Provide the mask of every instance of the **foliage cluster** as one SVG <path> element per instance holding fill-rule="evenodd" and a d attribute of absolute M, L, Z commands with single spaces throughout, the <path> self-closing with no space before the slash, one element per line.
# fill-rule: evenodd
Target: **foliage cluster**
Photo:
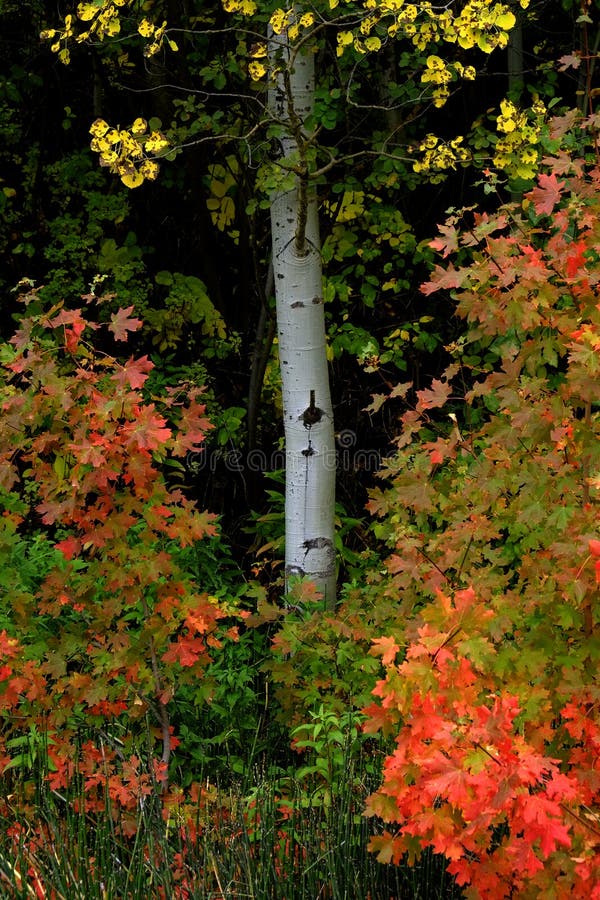
<path fill-rule="evenodd" d="M 238 636 L 233 622 L 240 621 L 236 600 L 202 591 L 200 579 L 183 557 L 185 550 L 216 533 L 215 516 L 200 512 L 179 488 L 170 487 L 163 468 L 201 447 L 208 425 L 200 389 L 184 384 L 151 401 L 142 393 L 153 365 L 146 355 L 119 363 L 105 348 L 112 342 L 124 342 L 142 325 L 130 308 L 109 314 L 105 327 L 93 322 L 85 309 L 69 309 L 59 302 L 46 312 L 34 290 L 26 294 L 18 332 L 2 349 L 1 397 L 2 403 L 0 477 L 3 504 L 0 583 L 11 603 L 2 604 L 1 704 L 4 720 L 1 757 L 5 767 L 17 765 L 14 749 L 22 735 L 43 734 L 51 763 L 51 784 L 59 791 L 81 767 L 89 807 L 104 803 L 104 791 L 130 809 L 158 785 L 166 790 L 171 752 L 176 745 L 170 713 L 177 693 L 197 683 L 215 648 Z"/>
<path fill-rule="evenodd" d="M 367 809 L 395 827 L 371 843 L 383 860 L 413 858 L 427 845 L 445 856 L 459 884 L 467 886 L 466 896 L 486 898 L 597 896 L 600 891 L 599 800 L 600 697 L 598 693 L 600 549 L 598 530 L 600 435 L 598 260 L 599 164 L 558 153 L 520 204 L 506 204 L 494 216 L 466 210 L 441 227 L 433 245 L 445 258 L 422 289 L 425 294 L 450 290 L 467 331 L 451 349 L 454 359 L 442 377 L 416 394 L 414 408 L 405 412 L 397 451 L 381 473 L 388 485 L 373 492 L 370 506 L 394 550 L 387 562 L 389 583 L 406 618 L 406 627 L 374 642 L 386 670 L 367 711 L 366 732 L 397 733 L 395 750 L 385 760 L 382 786 L 370 798 Z M 436 427 L 433 417 L 445 411 L 451 416 L 451 428 Z"/>

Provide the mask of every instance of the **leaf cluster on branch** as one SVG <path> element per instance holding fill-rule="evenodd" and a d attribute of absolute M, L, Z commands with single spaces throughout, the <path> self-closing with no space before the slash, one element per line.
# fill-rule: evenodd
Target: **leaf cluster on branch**
<path fill-rule="evenodd" d="M 371 844 L 383 860 L 414 859 L 427 846 L 448 857 L 450 871 L 473 898 L 600 896 L 600 697 L 598 692 L 600 555 L 598 516 L 600 497 L 600 307 L 599 299 L 600 167 L 560 155 L 546 160 L 548 169 L 520 204 L 506 204 L 495 216 L 469 211 L 453 216 L 432 244 L 445 258 L 422 289 L 427 295 L 450 290 L 467 331 L 449 350 L 454 358 L 444 375 L 428 389 L 416 391 L 414 407 L 405 412 L 397 451 L 380 475 L 388 484 L 372 493 L 371 509 L 394 548 L 387 564 L 390 590 L 395 589 L 408 623 L 406 633 L 379 639 L 372 648 L 386 669 L 368 713 L 367 731 L 396 734 L 396 749 L 385 762 L 382 785 L 368 801 L 368 811 L 393 827 Z M 450 425 L 438 424 L 444 412 Z"/>

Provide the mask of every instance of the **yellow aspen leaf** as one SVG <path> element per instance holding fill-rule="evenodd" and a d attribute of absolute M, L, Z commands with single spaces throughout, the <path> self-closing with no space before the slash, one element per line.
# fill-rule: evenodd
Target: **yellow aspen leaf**
<path fill-rule="evenodd" d="M 282 9 L 278 8 L 272 13 L 270 20 L 270 24 L 275 34 L 281 34 L 287 23 L 287 15 Z"/>
<path fill-rule="evenodd" d="M 460 30 L 458 33 L 458 38 L 457 38 L 459 46 L 464 49 L 470 49 L 474 47 L 475 43 L 475 39 L 473 33 L 470 31 Z"/>
<path fill-rule="evenodd" d="M 445 64 L 443 60 L 439 57 L 434 55 L 430 55 L 427 59 L 426 64 L 428 69 L 441 70 L 445 69 Z"/>
<path fill-rule="evenodd" d="M 292 24 L 288 29 L 288 37 L 290 41 L 294 41 L 298 37 L 300 30 L 299 24 Z"/>
<path fill-rule="evenodd" d="M 68 65 L 70 61 L 70 52 L 68 48 L 64 48 L 59 52 L 58 57 L 63 64 Z"/>
<path fill-rule="evenodd" d="M 488 36 L 480 32 L 477 36 L 476 41 L 477 45 L 481 51 L 488 54 L 492 52 L 495 48 L 495 44 L 489 40 Z"/>
<path fill-rule="evenodd" d="M 155 29 L 155 25 L 148 20 L 149 19 L 144 18 L 139 22 L 138 27 L 138 33 L 143 37 L 147 38 L 151 37 L 154 33 Z"/>
<path fill-rule="evenodd" d="M 258 59 L 263 58 L 267 56 L 267 48 L 265 43 L 259 43 L 252 46 L 250 54 L 253 59 Z"/>
<path fill-rule="evenodd" d="M 48 29 L 41 32 L 39 36 L 41 40 L 49 40 L 55 37 L 57 33 L 55 29 Z"/>
<path fill-rule="evenodd" d="M 169 146 L 169 141 L 160 132 L 154 131 L 150 135 L 145 144 L 145 149 L 150 152 L 155 153 L 159 152 Z"/>
<path fill-rule="evenodd" d="M 98 10 L 97 4 L 91 3 L 85 3 L 83 2 L 78 4 L 77 9 L 77 14 L 78 18 L 82 21 L 90 21 L 94 16 Z"/>
<path fill-rule="evenodd" d="M 339 4 L 339 0 L 329 0 L 329 6 L 331 10 L 335 9 Z"/>
<path fill-rule="evenodd" d="M 52 53 L 58 53 L 60 49 L 60 41 L 56 41 L 56 42 L 52 44 L 50 48 Z"/>
<path fill-rule="evenodd" d="M 248 66 L 248 71 L 253 81 L 258 81 L 265 75 L 267 70 L 265 65 L 257 60 L 252 60 Z"/>
<path fill-rule="evenodd" d="M 179 48 L 176 42 L 170 38 L 167 38 L 167 43 L 169 47 L 172 52 L 177 52 Z"/>
<path fill-rule="evenodd" d="M 121 174 L 121 180 L 124 185 L 130 189 L 134 189 L 140 186 L 144 182 L 144 177 L 139 171 L 132 169 Z"/>
<path fill-rule="evenodd" d="M 512 29 L 516 23 L 516 18 L 513 13 L 508 10 L 496 17 L 495 26 L 505 31 L 508 31 Z"/>
<path fill-rule="evenodd" d="M 338 33 L 337 38 L 337 44 L 343 47 L 350 45 L 354 39 L 354 34 L 350 31 L 343 31 Z"/>
<path fill-rule="evenodd" d="M 300 18 L 299 23 L 303 28 L 307 28 L 313 25 L 314 21 L 314 13 L 308 12 L 303 14 Z"/>
<path fill-rule="evenodd" d="M 157 178 L 159 171 L 159 166 L 156 162 L 149 160 L 144 160 L 140 166 L 139 171 L 143 176 L 145 178 L 149 180 L 154 180 Z"/>
<path fill-rule="evenodd" d="M 378 51 L 381 47 L 381 41 L 379 37 L 375 36 L 370 36 L 365 39 L 364 44 L 367 50 L 372 51 Z"/>
<path fill-rule="evenodd" d="M 132 134 L 136 135 L 140 135 L 144 133 L 147 129 L 147 123 L 145 119 L 139 117 L 132 123 L 131 130 Z"/>
<path fill-rule="evenodd" d="M 110 127 L 106 121 L 98 117 L 92 124 L 89 129 L 89 133 L 96 137 L 103 137 L 108 131 Z"/>

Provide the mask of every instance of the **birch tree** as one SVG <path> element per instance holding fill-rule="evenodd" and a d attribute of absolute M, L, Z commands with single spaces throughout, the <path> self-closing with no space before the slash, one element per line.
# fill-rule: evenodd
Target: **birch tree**
<path fill-rule="evenodd" d="M 274 73 L 269 99 L 269 110 L 281 127 L 280 147 L 282 167 L 290 166 L 291 184 L 283 184 L 271 197 L 271 233 L 279 352 L 282 386 L 286 451 L 285 568 L 287 578 L 293 575 L 308 576 L 322 593 L 328 605 L 334 604 L 335 594 L 334 509 L 335 483 L 335 453 L 333 418 L 326 351 L 326 338 L 323 302 L 321 253 L 316 192 L 311 181 L 307 150 L 313 136 L 306 132 L 305 123 L 314 108 L 314 53 L 293 51 L 271 31 L 269 52 L 271 68 Z"/>
<path fill-rule="evenodd" d="M 301 3 L 271 10 L 252 0 L 221 0 L 245 46 L 258 38 L 246 67 L 258 95 L 267 98 L 259 122 L 249 126 L 248 135 L 262 134 L 277 140 L 278 155 L 269 187 L 272 252 L 283 397 L 286 452 L 286 576 L 309 576 L 331 606 L 335 601 L 334 513 L 335 460 L 334 425 L 328 380 L 316 180 L 359 155 L 393 158 L 399 146 L 398 116 L 386 115 L 393 133 L 375 142 L 371 134 L 362 134 L 348 155 L 334 141 L 328 145 L 314 120 L 315 49 L 327 46 L 337 57 L 336 74 L 349 108 L 359 108 L 353 98 L 360 76 L 381 51 L 400 43 L 407 88 L 380 84 L 376 93 L 383 114 L 417 103 L 422 107 L 442 108 L 463 79 L 470 80 L 477 75 L 473 66 L 463 64 L 464 52 L 474 49 L 486 54 L 507 46 L 517 3 L 476 0 L 436 9 L 426 0 L 418 4 L 395 0 L 362 0 L 356 3 L 325 0 L 304 8 Z M 157 158 L 171 151 L 166 137 L 138 117 L 129 128 L 113 127 L 101 119 L 91 125 L 92 146 L 104 164 L 132 189 L 158 176 Z M 136 11 L 134 0 L 94 0 L 80 3 L 61 28 L 50 29 L 44 34 L 63 63 L 68 63 L 71 44 L 113 38 L 121 33 L 121 10 Z M 541 154 L 537 146 L 540 130 L 533 118 L 504 100 L 497 123 L 500 136 L 494 145 L 494 166 L 523 178 L 532 178 Z M 444 139 L 430 133 L 417 142 L 412 129 L 403 151 L 414 178 L 441 181 L 449 171 L 470 163 L 472 156 L 460 134 Z M 136 32 L 146 41 L 144 56 L 179 50 L 168 22 L 151 21 L 153 10 L 158 14 L 160 4 L 147 3 Z M 396 184 L 401 180 L 397 173 L 382 184 Z M 268 40 L 260 40 L 268 22 Z M 524 10 L 530 0 L 518 0 Z M 532 116 L 544 116 L 542 106 Z"/>

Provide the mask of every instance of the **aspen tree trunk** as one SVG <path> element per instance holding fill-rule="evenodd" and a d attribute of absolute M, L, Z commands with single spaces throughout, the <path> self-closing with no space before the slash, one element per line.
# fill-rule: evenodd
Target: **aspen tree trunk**
<path fill-rule="evenodd" d="M 314 582 L 330 608 L 335 604 L 334 508 L 335 504 L 335 452 L 333 419 L 328 372 L 322 286 L 322 271 L 316 195 L 310 180 L 307 156 L 311 137 L 304 132 L 304 122 L 312 110 L 314 99 L 314 54 L 300 52 L 293 56 L 278 37 L 270 36 L 271 68 L 281 68 L 269 93 L 270 113 L 284 127 L 280 143 L 282 165 L 294 166 L 294 187 L 274 192 L 271 198 L 272 251 L 279 351 L 282 385 L 286 450 L 285 535 L 285 560 L 286 582 L 292 575 L 305 575 Z"/>

